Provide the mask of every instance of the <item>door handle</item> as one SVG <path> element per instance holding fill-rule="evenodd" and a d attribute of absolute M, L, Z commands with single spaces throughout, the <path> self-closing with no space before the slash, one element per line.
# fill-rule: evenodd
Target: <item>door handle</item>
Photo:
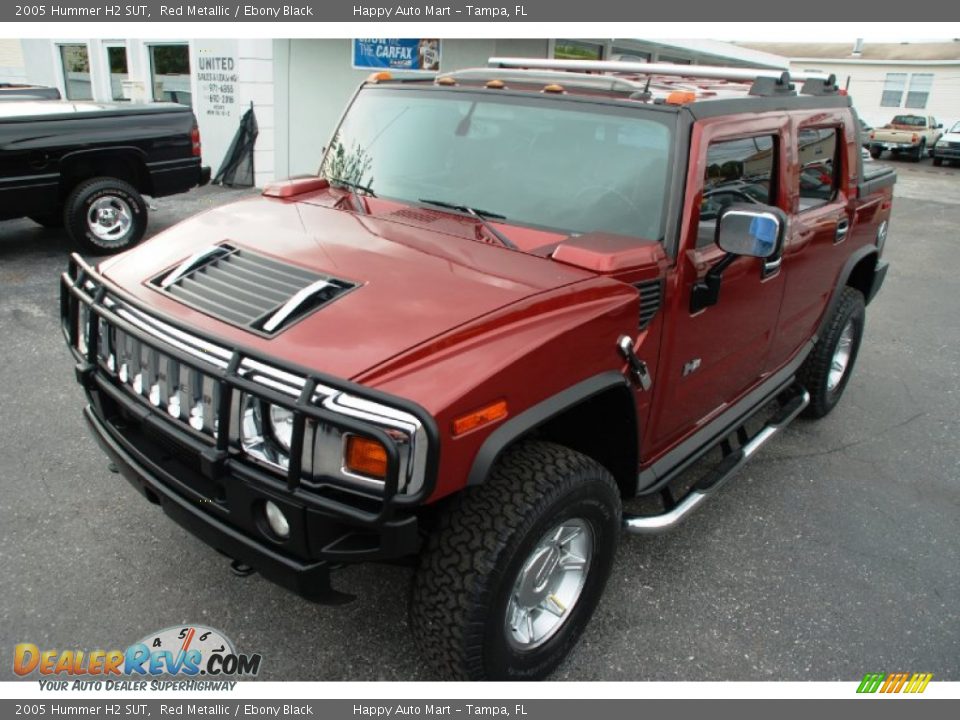
<path fill-rule="evenodd" d="M 835 234 L 834 244 L 838 244 L 844 240 L 849 230 L 849 220 L 846 218 L 841 218 L 837 223 Z"/>

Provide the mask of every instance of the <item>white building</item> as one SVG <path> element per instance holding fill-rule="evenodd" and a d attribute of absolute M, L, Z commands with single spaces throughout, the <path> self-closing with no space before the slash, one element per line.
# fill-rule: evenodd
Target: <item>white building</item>
<path fill-rule="evenodd" d="M 894 115 L 908 113 L 933 116 L 947 128 L 960 119 L 960 40 L 939 42 L 873 43 L 858 41 L 847 44 L 829 43 L 741 43 L 742 47 L 788 57 L 791 70 L 816 70 L 835 74 L 841 88 L 847 88 L 861 117 L 870 125 L 877 126 L 888 123 Z"/>
<path fill-rule="evenodd" d="M 614 58 L 693 64 L 715 64 L 787 68 L 787 59 L 766 52 L 713 41 L 650 41 L 634 39 L 474 39 L 381 41 L 300 39 L 252 40 L 0 40 L 0 82 L 23 82 L 58 87 L 65 99 L 175 101 L 193 106 L 202 135 L 204 162 L 217 172 L 245 110 L 253 104 L 259 128 L 254 160 L 258 186 L 277 178 L 317 172 L 323 146 L 327 143 L 345 105 L 360 82 L 371 73 L 378 52 L 403 56 L 420 46 L 429 45 L 430 61 L 439 63 L 439 72 L 484 65 L 491 56 Z M 436 74 L 436 70 L 413 70 L 418 73 Z"/>

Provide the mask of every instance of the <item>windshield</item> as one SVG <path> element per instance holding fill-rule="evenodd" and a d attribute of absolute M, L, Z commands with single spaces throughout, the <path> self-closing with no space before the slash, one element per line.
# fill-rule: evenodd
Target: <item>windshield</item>
<path fill-rule="evenodd" d="M 960 122 L 955 123 L 949 131 L 951 133 L 960 133 Z"/>
<path fill-rule="evenodd" d="M 543 98 L 522 98 L 458 92 L 386 89 L 362 90 L 350 108 L 326 154 L 321 171 L 325 177 L 367 187 L 375 196 L 419 204 L 429 200 L 484 210 L 490 217 L 503 216 L 503 222 L 577 233 L 597 231 L 661 240 L 671 138 L 670 128 L 651 113 L 642 114 L 634 109 Z"/>

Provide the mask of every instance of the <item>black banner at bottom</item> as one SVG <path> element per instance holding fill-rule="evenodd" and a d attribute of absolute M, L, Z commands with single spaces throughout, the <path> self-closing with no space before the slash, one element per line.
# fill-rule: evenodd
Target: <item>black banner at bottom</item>
<path fill-rule="evenodd" d="M 912 720 L 925 720 L 960 716 L 960 700 L 869 696 L 827 700 L 775 699 L 670 700 L 666 699 L 500 700 L 398 699 L 394 700 L 294 699 L 281 702 L 264 699 L 132 699 L 127 698 L 90 700 L 56 699 L 30 700 L 0 700 L 0 718 L 28 717 L 35 718 L 89 717 L 108 718 L 283 718 L 312 717 L 327 720 L 366 720 L 370 718 L 398 720 L 441 717 L 476 720 L 480 718 L 513 718 L 517 720 L 596 720 L 611 718 L 618 720 L 638 719 L 668 713 L 671 720 L 688 717 L 700 720 L 708 713 L 712 719 L 763 720 L 808 720 L 812 717 L 868 718 L 872 720 L 899 720 L 907 711 Z M 908 711 L 903 704 L 912 704 Z"/>

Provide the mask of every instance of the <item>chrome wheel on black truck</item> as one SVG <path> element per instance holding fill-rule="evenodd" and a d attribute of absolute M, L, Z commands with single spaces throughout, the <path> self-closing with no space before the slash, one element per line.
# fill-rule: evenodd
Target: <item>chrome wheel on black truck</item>
<path fill-rule="evenodd" d="M 93 254 L 106 254 L 118 252 L 134 246 L 143 238 L 147 225 L 147 206 L 139 192 L 126 182 L 115 178 L 99 177 L 80 183 L 68 196 L 64 210 L 64 224 L 72 239 L 86 251 Z"/>
<path fill-rule="evenodd" d="M 458 679 L 525 680 L 544 678 L 558 666 L 580 637 L 600 597 L 611 568 L 620 533 L 621 507 L 619 491 L 611 475 L 592 459 L 561 446 L 544 442 L 526 442 L 506 451 L 488 481 L 461 494 L 446 511 L 423 556 L 415 583 L 411 617 L 415 637 L 425 658 L 444 676 Z"/>

